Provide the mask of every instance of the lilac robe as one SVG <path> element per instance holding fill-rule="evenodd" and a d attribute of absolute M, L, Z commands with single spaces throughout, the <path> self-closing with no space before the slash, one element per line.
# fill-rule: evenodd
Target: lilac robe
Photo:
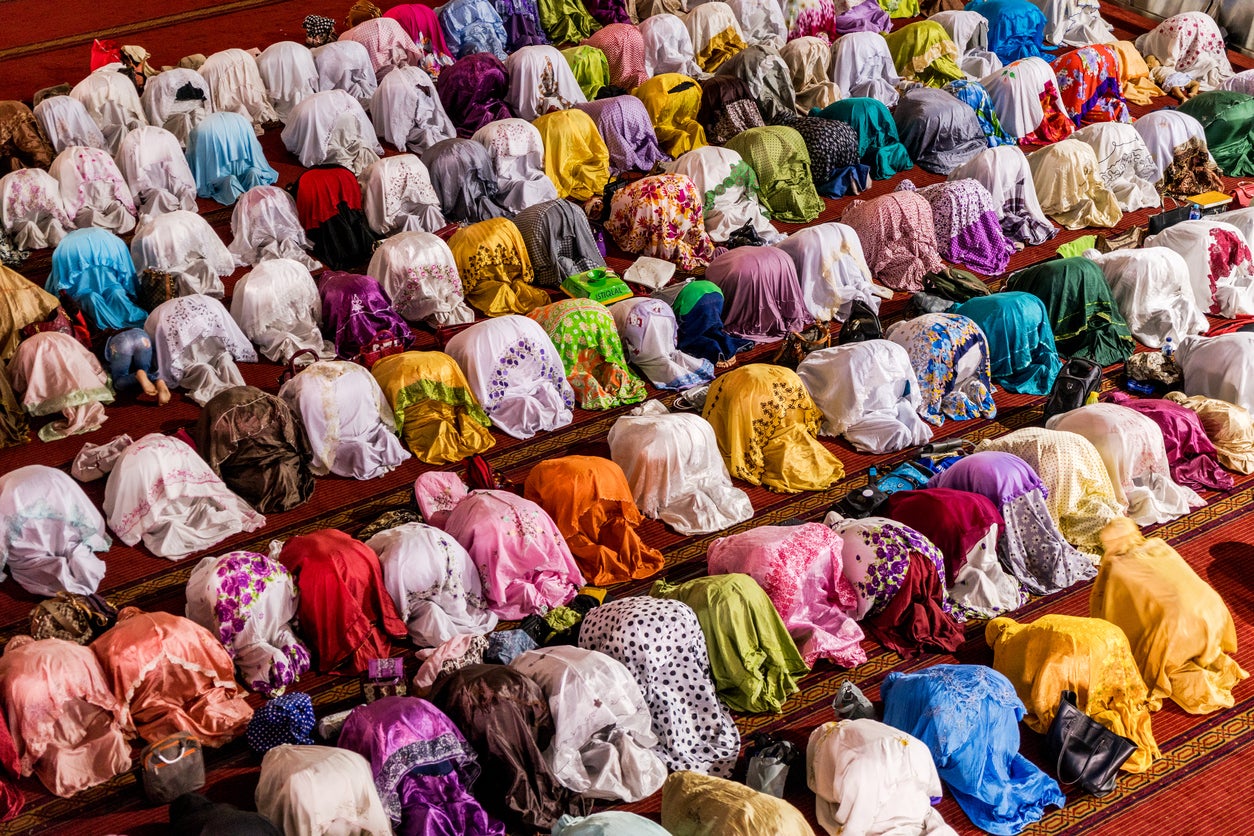
<path fill-rule="evenodd" d="M 882 8 L 876 0 L 865 0 L 859 4 L 854 6 L 835 18 L 834 28 L 837 33 L 842 35 L 854 32 L 872 32 L 887 33 L 891 31 L 892 25 L 889 13 Z"/>
<path fill-rule="evenodd" d="M 774 247 L 746 247 L 731 250 L 715 258 L 707 268 L 706 279 L 719 287 L 725 298 L 723 315 L 724 327 L 730 333 L 759 343 L 785 338 L 790 332 L 802 330 L 813 321 L 806 308 L 794 262 L 788 254 Z"/>
<path fill-rule="evenodd" d="M 625 95 L 576 104 L 576 109 L 582 110 L 592 118 L 609 151 L 611 172 L 615 174 L 630 171 L 649 172 L 657 162 L 671 159 L 659 147 L 656 134 L 647 110 L 641 100 L 629 95 Z"/>

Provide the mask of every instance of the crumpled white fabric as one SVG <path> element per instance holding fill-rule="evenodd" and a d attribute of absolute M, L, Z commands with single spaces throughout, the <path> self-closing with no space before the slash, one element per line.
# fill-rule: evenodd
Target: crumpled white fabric
<path fill-rule="evenodd" d="M 268 99 L 280 122 L 286 123 L 292 108 L 303 100 L 318 91 L 318 73 L 311 51 L 302 44 L 291 41 L 279 41 L 266 48 L 256 60 L 261 79 L 265 87 Z"/>
<path fill-rule="evenodd" d="M 549 45 L 528 45 L 511 53 L 505 63 L 509 86 L 505 100 L 514 114 L 529 122 L 555 108 L 564 110 L 587 100 L 568 63 L 560 51 Z"/>
<path fill-rule="evenodd" d="M 307 168 L 324 164 L 342 165 L 358 175 L 381 157 L 383 150 L 376 137 L 374 128 L 358 100 L 343 90 L 330 90 L 314 94 L 293 107 L 281 135 L 285 147 Z"/>
<path fill-rule="evenodd" d="M 323 836 L 328 833 L 387 834 L 392 832 L 391 824 L 375 786 L 369 762 L 356 752 L 330 746 L 298 745 L 284 744 L 271 749 L 263 757 L 259 782 L 255 794 L 257 811 L 276 825 L 285 836 Z"/>
<path fill-rule="evenodd" d="M 1202 308 L 1198 305 L 1189 282 L 1189 266 L 1183 257 L 1174 250 L 1160 246 L 1148 246 L 1135 249 L 1124 249 L 1105 254 L 1089 249 L 1082 254 L 1099 265 L 1121 312 L 1127 321 L 1129 328 L 1138 341 L 1151 348 L 1160 348 L 1170 336 L 1178 345 L 1185 336 L 1205 333 L 1210 327 Z"/>
<path fill-rule="evenodd" d="M 440 141 L 456 136 L 456 130 L 442 104 L 430 75 L 419 67 L 408 66 L 397 68 L 387 74 L 378 85 L 369 102 L 369 110 L 377 134 L 398 150 L 420 153 Z"/>
<path fill-rule="evenodd" d="M 1202 395 L 1240 406 L 1254 413 L 1254 333 L 1237 332 L 1213 337 L 1190 337 L 1183 340 L 1176 353 L 1176 359 L 1184 372 L 1184 392 L 1189 395 Z"/>
<path fill-rule="evenodd" d="M 235 112 L 250 120 L 257 135 L 262 135 L 264 123 L 278 121 L 278 115 L 269 100 L 255 57 L 243 49 L 233 48 L 211 54 L 198 70 L 209 86 L 214 112 Z"/>
<path fill-rule="evenodd" d="M 537 683 L 548 701 L 556 732 L 544 755 L 560 784 L 588 798 L 633 802 L 645 798 L 660 789 L 667 776 L 667 767 L 652 749 L 660 744 L 651 727 L 651 717 L 640 687 L 624 664 L 604 653 L 572 646 L 561 646 L 527 651 L 511 661 L 509 666 Z"/>
<path fill-rule="evenodd" d="M 959 51 L 958 64 L 969 79 L 976 81 L 1003 68 L 1002 60 L 988 48 L 988 20 L 978 12 L 959 10 L 945 10 L 932 15 L 928 19 L 941 25 L 947 32 Z"/>
<path fill-rule="evenodd" d="M 436 527 L 420 523 L 409 523 L 377 533 L 365 544 L 377 554 L 382 568 L 384 587 L 395 604 L 401 617 L 407 623 L 410 640 L 419 647 L 436 647 L 459 635 L 476 636 L 492 632 L 497 626 L 498 616 L 487 607 L 478 570 L 465 549 L 450 535 Z"/>
<path fill-rule="evenodd" d="M 383 286 L 395 309 L 405 319 L 415 322 L 426 322 L 437 328 L 474 322 L 474 314 L 465 301 L 455 259 L 446 242 L 434 234 L 419 230 L 394 234 L 381 243 L 372 256 L 367 272 Z"/>
<path fill-rule="evenodd" d="M 333 475 L 360 480 L 374 479 L 387 474 L 412 457 L 399 440 L 393 411 L 379 384 L 364 366 L 353 362 L 325 360 L 307 366 L 284 384 L 278 393 L 304 426 L 311 450 L 310 469 L 315 476 Z M 323 356 L 334 353 L 333 347 L 327 343 Z M 397 601 L 402 613 L 407 610 Z"/>
<path fill-rule="evenodd" d="M 287 363 L 297 351 L 312 350 L 321 358 L 330 359 L 337 354 L 334 345 L 323 339 L 321 332 L 321 302 L 318 289 L 308 269 L 298 262 L 281 258 L 262 261 L 236 282 L 231 299 L 231 315 L 245 335 L 256 344 L 262 356 L 275 363 Z"/>
<path fill-rule="evenodd" d="M 230 275 L 235 269 L 234 259 L 228 249 L 205 219 L 194 211 L 178 210 L 163 214 L 142 216 L 131 243 L 131 253 L 137 270 L 152 269 L 168 272 L 177 277 L 180 295 L 201 294 L 221 299 L 225 293 L 222 277 Z"/>
<path fill-rule="evenodd" d="M 890 108 L 895 106 L 899 97 L 896 87 L 903 82 L 897 72 L 885 39 L 879 32 L 852 32 L 838 38 L 832 49 L 831 79 L 846 97 L 864 97 L 875 98 Z"/>
<path fill-rule="evenodd" d="M 115 155 L 128 132 L 148 124 L 138 93 L 132 81 L 120 72 L 121 63 L 112 63 L 97 69 L 77 84 L 70 92 L 70 96 L 81 103 L 98 126 L 105 140 L 105 150 Z"/>
<path fill-rule="evenodd" d="M 873 279 L 857 234 L 851 227 L 837 221 L 802 228 L 774 245 L 789 255 L 794 262 L 807 311 L 820 322 L 843 321 L 848 318 L 853 302 L 862 301 L 874 312 L 878 313 L 882 299 L 873 286 Z"/>
<path fill-rule="evenodd" d="M 103 133 L 79 100 L 68 95 L 47 97 L 33 108 L 34 115 L 47 136 L 55 152 L 59 153 L 72 146 L 81 146 L 108 150 Z"/>
<path fill-rule="evenodd" d="M 252 345 L 219 300 L 204 295 L 180 296 L 162 303 L 153 310 L 145 322 L 144 329 L 153 340 L 158 364 L 158 376 L 172 388 L 181 386 L 191 400 L 202 406 L 220 392 L 232 387 L 246 385 L 235 362 L 257 362 L 257 354 Z"/>
<path fill-rule="evenodd" d="M 197 186 L 177 136 L 166 129 L 154 126 L 144 126 L 127 134 L 116 157 L 119 168 L 134 198 L 138 212 L 142 215 L 153 215 L 182 210 L 197 212 Z"/>
<path fill-rule="evenodd" d="M 1142 247 L 1167 247 L 1182 256 L 1188 267 L 1187 274 L 1195 302 L 1202 311 L 1227 318 L 1254 313 L 1254 258 L 1240 229 L 1210 218 L 1182 221 L 1144 240 Z M 1231 259 L 1212 259 L 1211 247 L 1219 247 L 1219 243 L 1212 239 L 1219 230 L 1235 236 L 1241 245 Z M 1214 276 L 1211 263 L 1223 263 L 1220 274 Z"/>
<path fill-rule="evenodd" d="M 109 153 L 100 149 L 74 146 L 58 154 L 48 172 L 58 181 L 65 211 L 77 228 L 99 227 L 120 235 L 131 231 L 135 226 L 136 209 L 133 198 L 119 169 Z"/>
<path fill-rule="evenodd" d="M 299 262 L 312 271 L 322 266 L 306 252 L 312 247 L 299 220 L 294 200 L 288 192 L 276 186 L 257 186 L 247 191 L 239 197 L 233 210 L 231 224 L 233 238 L 228 248 L 234 257 L 236 266 L 255 264 L 270 258 L 289 258 Z"/>
<path fill-rule="evenodd" d="M 147 79 L 141 101 L 150 124 L 165 128 L 177 137 L 181 145 L 185 146 L 192 131 L 208 113 L 213 111 L 212 95 L 204 78 L 195 70 L 184 68 L 172 68 Z M 178 99 L 178 92 L 190 84 L 204 94 L 202 99 Z"/>
<path fill-rule="evenodd" d="M 1074 132 L 1071 138 L 1085 143 L 1092 147 L 1098 160 L 1098 173 L 1103 183 L 1115 196 L 1121 210 L 1129 212 L 1162 206 L 1162 201 L 1155 185 L 1161 174 L 1141 136 L 1131 124 L 1106 122 L 1090 125 Z"/>
<path fill-rule="evenodd" d="M 608 435 L 611 459 L 623 469 L 641 513 L 650 518 L 660 520 L 683 535 L 709 534 L 750 519 L 754 512 L 747 494 L 733 485 L 712 428 L 704 418 L 694 413 L 670 413 L 657 401 L 647 401 L 616 420 Z"/>
<path fill-rule="evenodd" d="M 956 831 L 945 823 L 932 801 L 942 796 L 942 785 L 930 751 L 926 744 L 906 733 L 872 719 L 858 719 L 823 723 L 811 733 L 806 750 L 807 785 L 816 794 L 815 811 L 818 822 L 829 833 L 844 836 L 956 836 Z"/>
<path fill-rule="evenodd" d="M 32 168 L 13 171 L 0 178 L 0 225 L 19 249 L 35 250 L 56 246 L 75 225 L 65 210 L 58 182 L 44 169 Z"/>
<path fill-rule="evenodd" d="M 1051 44 L 1079 47 L 1095 44 L 1111 43 L 1117 40 L 1113 33 L 1113 27 L 1102 18 L 1098 0 L 1031 0 L 1045 15 L 1047 21 L 1044 32 L 1044 40 Z"/>
<path fill-rule="evenodd" d="M 875 453 L 892 452 L 927 443 L 932 437 L 931 428 L 919 416 L 917 411 L 922 401 L 913 366 L 905 348 L 889 340 L 877 339 L 831 347 L 812 352 L 798 365 L 797 372 L 823 416 L 822 435 L 843 435 L 858 451 Z"/>
<path fill-rule="evenodd" d="M 537 129 L 524 119 L 513 118 L 490 122 L 475 132 L 470 139 L 483 145 L 488 152 L 497 181 L 497 202 L 513 213 L 517 213 L 531 206 L 559 198 L 557 189 L 545 171 L 543 139 Z"/>
<path fill-rule="evenodd" d="M 434 232 L 445 226 L 447 222 L 442 212 L 439 197 L 434 188 L 428 170 L 419 157 L 413 154 L 400 154 L 383 158 L 371 164 L 360 176 L 363 194 L 363 211 L 372 230 L 380 235 L 389 236 L 400 232 L 419 231 Z"/>
<path fill-rule="evenodd" d="M 234 534 L 255 530 L 265 525 L 265 517 L 257 513 L 223 483 L 189 445 L 175 437 L 152 433 L 141 438 L 123 452 L 116 463 L 107 483 L 102 507 L 112 530 L 123 543 L 133 546 L 141 541 L 156 556 L 176 560 L 193 553 L 211 548 Z"/>
<path fill-rule="evenodd" d="M 366 46 L 354 41 L 335 41 L 312 50 L 318 73 L 318 91 L 326 91 L 336 89 L 344 90 L 357 99 L 364 109 L 369 106 L 378 84 Z"/>
<path fill-rule="evenodd" d="M 52 597 L 63 591 L 84 595 L 94 594 L 105 574 L 105 562 L 95 555 L 107 551 L 111 544 L 103 517 L 78 484 L 63 471 L 43 465 L 30 465 L 12 470 L 0 477 L 0 556 L 0 580 L 6 565 L 16 582 L 29 593 L 43 597 Z"/>
<path fill-rule="evenodd" d="M 1172 478 L 1161 429 L 1153 420 L 1133 409 L 1112 403 L 1098 403 L 1087 405 L 1050 418 L 1046 423 L 1047 429 L 1073 432 L 1088 439 L 1098 451 L 1109 474 L 1118 500 L 1128 506 L 1128 515 L 1140 526 L 1164 523 L 1184 515 L 1207 503 L 1192 489 L 1178 484 Z M 1254 349 L 1254 334 L 1248 344 Z"/>

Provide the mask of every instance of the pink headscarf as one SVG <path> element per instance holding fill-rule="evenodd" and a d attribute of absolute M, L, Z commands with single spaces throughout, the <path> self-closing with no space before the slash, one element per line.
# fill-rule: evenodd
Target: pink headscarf
<path fill-rule="evenodd" d="M 447 46 L 436 14 L 432 8 L 421 4 L 401 4 L 385 11 L 382 17 L 396 20 L 418 46 L 424 48 L 429 47 L 434 51 L 451 59 L 453 57 Z"/>
<path fill-rule="evenodd" d="M 867 660 L 861 644 L 865 634 L 847 612 L 857 607 L 856 591 L 843 573 L 842 539 L 824 524 L 807 523 L 798 526 L 761 526 L 743 533 L 715 540 L 708 548 L 708 569 L 711 574 L 744 573 L 754 578 L 766 592 L 798 645 L 806 664 L 812 668 L 818 659 L 829 659 L 843 667 L 853 667 Z"/>
<path fill-rule="evenodd" d="M 583 41 L 583 45 L 595 47 L 603 52 L 608 60 L 611 84 L 629 92 L 647 80 L 649 76 L 646 69 L 644 39 L 638 28 L 627 23 L 614 23 L 602 28 Z"/>
<path fill-rule="evenodd" d="M 939 255 L 931 207 L 927 200 L 912 190 L 904 190 L 885 195 L 866 201 L 854 201 L 845 212 L 841 221 L 854 229 L 862 245 L 865 257 L 875 279 L 893 290 L 916 292 L 923 290 L 922 279 L 926 274 L 940 270 L 943 264 Z"/>

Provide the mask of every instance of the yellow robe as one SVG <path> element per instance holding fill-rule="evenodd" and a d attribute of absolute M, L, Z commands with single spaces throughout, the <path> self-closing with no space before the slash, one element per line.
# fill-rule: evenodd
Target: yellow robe
<path fill-rule="evenodd" d="M 1029 712 L 1023 721 L 1036 732 L 1046 733 L 1054 718 L 1062 690 L 1075 691 L 1079 708 L 1106 728 L 1137 743 L 1138 749 L 1121 768 L 1134 773 L 1144 772 L 1161 753 L 1152 734 L 1147 689 L 1136 666 L 1128 640 L 1117 626 L 1101 619 L 1050 614 L 1026 625 L 1005 617 L 995 618 L 986 625 L 986 640 L 994 652 L 994 668 L 1010 680 Z"/>
<path fill-rule="evenodd" d="M 515 224 L 506 218 L 492 218 L 461 228 L 448 241 L 456 262 L 466 301 L 488 317 L 510 314 L 525 314 L 549 302 L 549 296 L 545 291 L 532 285 L 534 275 L 524 240 Z"/>
<path fill-rule="evenodd" d="M 441 465 L 458 462 L 472 455 L 482 453 L 494 446 L 495 441 L 489 429 L 491 422 L 470 390 L 464 374 L 452 357 L 441 352 L 410 351 L 380 359 L 370 370 L 392 406 L 405 443 L 418 459 L 429 464 Z"/>
<path fill-rule="evenodd" d="M 1103 532 L 1106 551 L 1090 596 L 1090 614 L 1118 625 L 1127 636 L 1137 665 L 1148 687 L 1151 710 L 1159 709 L 1165 697 L 1173 700 L 1188 713 L 1200 714 L 1234 706 L 1233 685 L 1249 676 L 1229 654 L 1236 652 L 1237 640 L 1233 619 L 1221 596 L 1197 574 L 1179 554 L 1160 538 L 1144 538 L 1131 519 L 1121 518 L 1110 523 Z"/>
<path fill-rule="evenodd" d="M 796 373 L 783 367 L 760 363 L 741 367 L 717 378 L 710 387 L 702 415 L 713 427 L 718 444 L 731 475 L 778 492 L 791 493 L 829 488 L 845 474 L 840 461 L 817 440 L 822 416 Z"/>

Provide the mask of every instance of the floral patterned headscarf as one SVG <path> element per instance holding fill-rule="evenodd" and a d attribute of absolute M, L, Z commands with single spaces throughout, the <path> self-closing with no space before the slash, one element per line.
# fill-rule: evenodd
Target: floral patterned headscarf
<path fill-rule="evenodd" d="M 954 314 L 927 314 L 889 327 L 886 338 L 905 347 L 915 369 L 922 396 L 920 415 L 931 424 L 940 426 L 947 417 L 956 420 L 996 417 L 987 340 L 983 333 L 970 318 Z"/>
<path fill-rule="evenodd" d="M 269 697 L 278 696 L 310 669 L 310 653 L 291 628 L 297 611 L 298 595 L 294 579 L 283 565 L 265 555 L 244 551 L 234 551 L 218 557 L 207 556 L 194 569 L 187 585 L 187 616 L 212 632 L 225 646 L 245 684 L 252 690 Z"/>

